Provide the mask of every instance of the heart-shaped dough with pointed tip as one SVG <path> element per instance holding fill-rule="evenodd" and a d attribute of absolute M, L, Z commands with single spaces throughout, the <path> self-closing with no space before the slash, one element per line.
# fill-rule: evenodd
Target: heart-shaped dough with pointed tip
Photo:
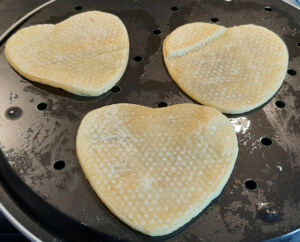
<path fill-rule="evenodd" d="M 287 72 L 288 62 L 288 51 L 284 42 L 273 32 L 263 27 L 254 25 L 244 25 L 227 28 L 214 24 L 197 22 L 180 26 L 167 36 L 163 45 L 163 51 L 165 63 L 171 76 L 185 93 L 197 101 L 205 105 L 214 107 L 222 112 L 229 113 L 241 113 L 249 111 L 258 107 L 270 99 L 278 90 L 282 84 Z"/>
<path fill-rule="evenodd" d="M 133 228 L 148 235 L 159 236 L 171 233 L 188 222 L 205 208 L 212 200 L 218 196 L 225 185 L 234 167 L 238 151 L 237 137 L 229 120 L 217 110 L 213 108 L 192 104 L 182 104 L 160 109 L 156 109 L 130 104 L 117 104 L 100 108 L 89 113 L 83 119 L 78 131 L 76 145 L 78 158 L 86 176 L 94 190 L 105 205 L 120 219 Z"/>
<path fill-rule="evenodd" d="M 69 92 L 80 95 L 91 96 L 97 96 L 104 93 L 109 90 L 119 81 L 125 70 L 127 65 L 129 53 L 129 41 L 127 32 L 125 26 L 118 17 L 112 14 L 96 11 L 91 11 L 75 15 L 55 25 L 49 24 L 45 24 L 32 26 L 22 29 L 12 36 L 8 41 L 5 48 L 5 52 L 7 59 L 13 68 L 23 76 L 30 80 L 61 88 Z"/>

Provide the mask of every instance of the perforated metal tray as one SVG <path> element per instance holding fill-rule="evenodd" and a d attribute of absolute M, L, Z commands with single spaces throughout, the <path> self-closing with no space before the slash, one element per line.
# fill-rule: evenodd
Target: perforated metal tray
<path fill-rule="evenodd" d="M 3 53 L 5 42 L 0 47 L 0 131 L 1 148 L 4 154 L 0 160 L 1 202 L 7 210 L 31 232 L 44 240 L 70 240 L 74 241 L 119 239 L 124 240 L 219 241 L 257 241 L 281 236 L 294 230 L 300 228 L 300 38 L 300 14 L 297 9 L 279 0 L 226 1 L 218 0 L 101 0 L 97 1 L 59 0 L 44 8 L 33 16 L 19 28 L 42 23 L 56 23 L 79 12 L 91 10 L 99 10 L 113 13 L 120 17 L 128 29 L 131 47 L 130 58 L 126 72 L 119 84 L 111 91 L 101 97 L 91 98 L 75 96 L 58 89 L 26 80 L 16 73 L 8 64 Z M 251 23 L 267 27 L 279 35 L 286 43 L 290 52 L 289 72 L 281 89 L 267 104 L 249 113 L 241 115 L 229 115 L 238 135 L 240 151 L 235 168 L 229 181 L 222 193 L 207 209 L 185 226 L 169 236 L 152 238 L 132 230 L 108 211 L 90 187 L 82 172 L 76 156 L 75 147 L 75 137 L 82 117 L 91 110 L 113 103 L 128 102 L 153 107 L 189 102 L 193 102 L 178 87 L 168 74 L 163 63 L 161 49 L 163 39 L 178 26 L 195 21 L 216 22 L 227 27 Z"/>

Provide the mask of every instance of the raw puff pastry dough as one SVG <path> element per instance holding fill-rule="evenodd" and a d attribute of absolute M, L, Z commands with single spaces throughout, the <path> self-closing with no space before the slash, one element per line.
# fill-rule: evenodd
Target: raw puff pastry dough
<path fill-rule="evenodd" d="M 195 100 L 205 105 L 212 106 L 223 112 L 235 114 L 249 111 L 263 104 L 275 94 L 280 87 L 286 75 L 288 63 L 288 53 L 287 48 L 283 41 L 275 34 L 266 28 L 254 25 L 245 25 L 228 28 L 214 24 L 202 23 L 190 23 L 182 26 L 174 30 L 165 40 L 163 46 L 164 59 L 168 70 L 171 76 L 184 91 Z"/>
<path fill-rule="evenodd" d="M 126 28 L 118 17 L 112 14 L 96 11 L 91 11 L 75 15 L 55 25 L 49 24 L 36 25 L 22 29 L 12 36 L 8 41 L 5 48 L 6 58 L 15 70 L 28 79 L 34 81 L 60 88 L 75 94 L 89 96 L 97 96 L 104 93 L 110 89 L 119 81 L 125 70 L 127 65 L 129 53 L 129 41 Z"/>
<path fill-rule="evenodd" d="M 133 228 L 149 235 L 155 236 L 168 234 L 182 226 L 202 211 L 212 200 L 218 196 L 225 185 L 231 173 L 235 163 L 238 151 L 237 137 L 229 120 L 216 109 L 194 104 L 182 104 L 160 109 L 154 109 L 132 104 L 117 104 L 100 108 L 89 113 L 83 119 L 78 131 L 76 145 L 78 158 L 86 176 L 94 190 L 106 206 L 120 219 Z"/>

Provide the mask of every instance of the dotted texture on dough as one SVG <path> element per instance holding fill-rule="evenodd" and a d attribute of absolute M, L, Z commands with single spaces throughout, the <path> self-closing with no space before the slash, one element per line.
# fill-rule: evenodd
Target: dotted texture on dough
<path fill-rule="evenodd" d="M 189 221 L 204 209 L 221 191 L 225 185 L 233 169 L 238 150 L 236 135 L 228 119 L 215 109 L 193 104 L 182 104 L 160 109 L 154 109 L 132 104 L 117 104 L 108 106 L 92 111 L 84 117 L 78 131 L 76 144 L 78 158 L 86 176 L 98 196 L 111 211 L 123 221 L 133 228 L 149 235 L 162 235 L 170 233 L 177 229 Z"/>
<path fill-rule="evenodd" d="M 121 21 L 117 16 L 107 13 L 96 11 L 90 11 L 73 16 L 58 24 L 54 25 L 50 24 L 36 25 L 22 29 L 12 36 L 8 41 L 5 48 L 5 52 L 7 59 L 14 69 L 30 80 L 58 87 L 75 94 L 90 96 L 96 96 L 105 92 L 115 85 L 124 73 L 128 61 L 129 49 L 129 44 L 128 35 L 125 27 Z"/>
<path fill-rule="evenodd" d="M 199 47 L 185 52 L 184 55 L 172 57 L 168 56 L 166 49 L 170 41 L 175 42 L 177 41 L 182 42 L 176 34 L 177 29 L 168 36 L 164 42 L 164 59 L 168 70 L 171 76 L 184 91 L 194 99 L 203 104 L 214 107 L 225 113 L 240 113 L 249 111 L 261 105 L 273 96 L 280 87 L 285 77 L 288 63 L 288 53 L 286 45 L 276 34 L 265 28 L 253 25 L 244 25 L 230 28 L 229 28 L 216 38 Z M 194 23 L 194 28 L 202 28 L 202 23 Z M 181 44 L 185 49 L 190 45 L 187 41 L 185 45 Z M 186 25 L 179 27 L 182 33 Z"/>

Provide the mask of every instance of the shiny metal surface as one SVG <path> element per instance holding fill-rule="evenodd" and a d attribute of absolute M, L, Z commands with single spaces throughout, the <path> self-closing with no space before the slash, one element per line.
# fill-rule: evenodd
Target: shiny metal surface
<path fill-rule="evenodd" d="M 283 1 L 300 10 L 300 0 L 281 0 Z"/>
<path fill-rule="evenodd" d="M 214 0 L 181 0 L 177 1 L 165 0 L 123 0 L 79 1 L 64 0 L 56 2 L 46 7 L 29 19 L 22 27 L 43 23 L 56 23 L 80 11 L 101 10 L 113 13 L 120 17 L 128 29 L 131 47 L 129 64 L 126 73 L 116 88 L 103 96 L 92 98 L 79 97 L 57 89 L 25 80 L 8 65 L 3 52 L 4 45 L 0 46 L 0 111 L 2 115 L 0 119 L 0 142 L 6 159 L 0 159 L 0 175 L 2 184 L 13 199 L 41 228 L 48 231 L 54 238 L 77 241 L 87 238 L 95 240 L 99 239 L 156 240 L 132 230 L 112 215 L 100 201 L 90 187 L 81 170 L 75 153 L 75 136 L 82 117 L 89 111 L 108 104 L 123 102 L 136 103 L 152 107 L 156 107 L 163 102 L 172 105 L 177 103 L 192 102 L 170 78 L 163 63 L 161 51 L 162 42 L 166 35 L 182 24 L 197 21 L 209 22 L 213 18 L 218 18 L 219 24 L 229 26 L 252 23 L 264 26 L 274 31 L 287 43 L 290 55 L 289 72 L 283 85 L 279 91 L 268 103 L 252 112 L 240 115 L 228 115 L 238 134 L 240 151 L 233 174 L 220 197 L 191 222 L 183 228 L 170 235 L 158 239 L 177 241 L 238 241 L 254 241 L 268 239 L 283 235 L 300 227 L 300 138 L 300 16 L 298 10 L 279 0 L 228 1 Z M 61 169 L 55 169 L 58 160 L 66 165 Z M 42 238 L 44 233 L 34 228 L 34 234 L 39 234 Z"/>
<path fill-rule="evenodd" d="M 24 22 L 31 17 L 36 13 L 46 6 L 52 3 L 57 0 L 51 0 L 46 2 L 32 10 L 17 21 L 12 24 L 5 32 L 1 34 L 0 39 L 0 44 L 2 44 L 2 43 L 5 39 L 7 37 L 13 32 L 14 32 L 16 28 Z"/>
<path fill-rule="evenodd" d="M 41 240 L 38 238 L 33 234 L 18 221 L 16 219 L 0 202 L 0 210 L 3 215 L 21 232 L 24 236 L 32 241 L 40 242 Z"/>

